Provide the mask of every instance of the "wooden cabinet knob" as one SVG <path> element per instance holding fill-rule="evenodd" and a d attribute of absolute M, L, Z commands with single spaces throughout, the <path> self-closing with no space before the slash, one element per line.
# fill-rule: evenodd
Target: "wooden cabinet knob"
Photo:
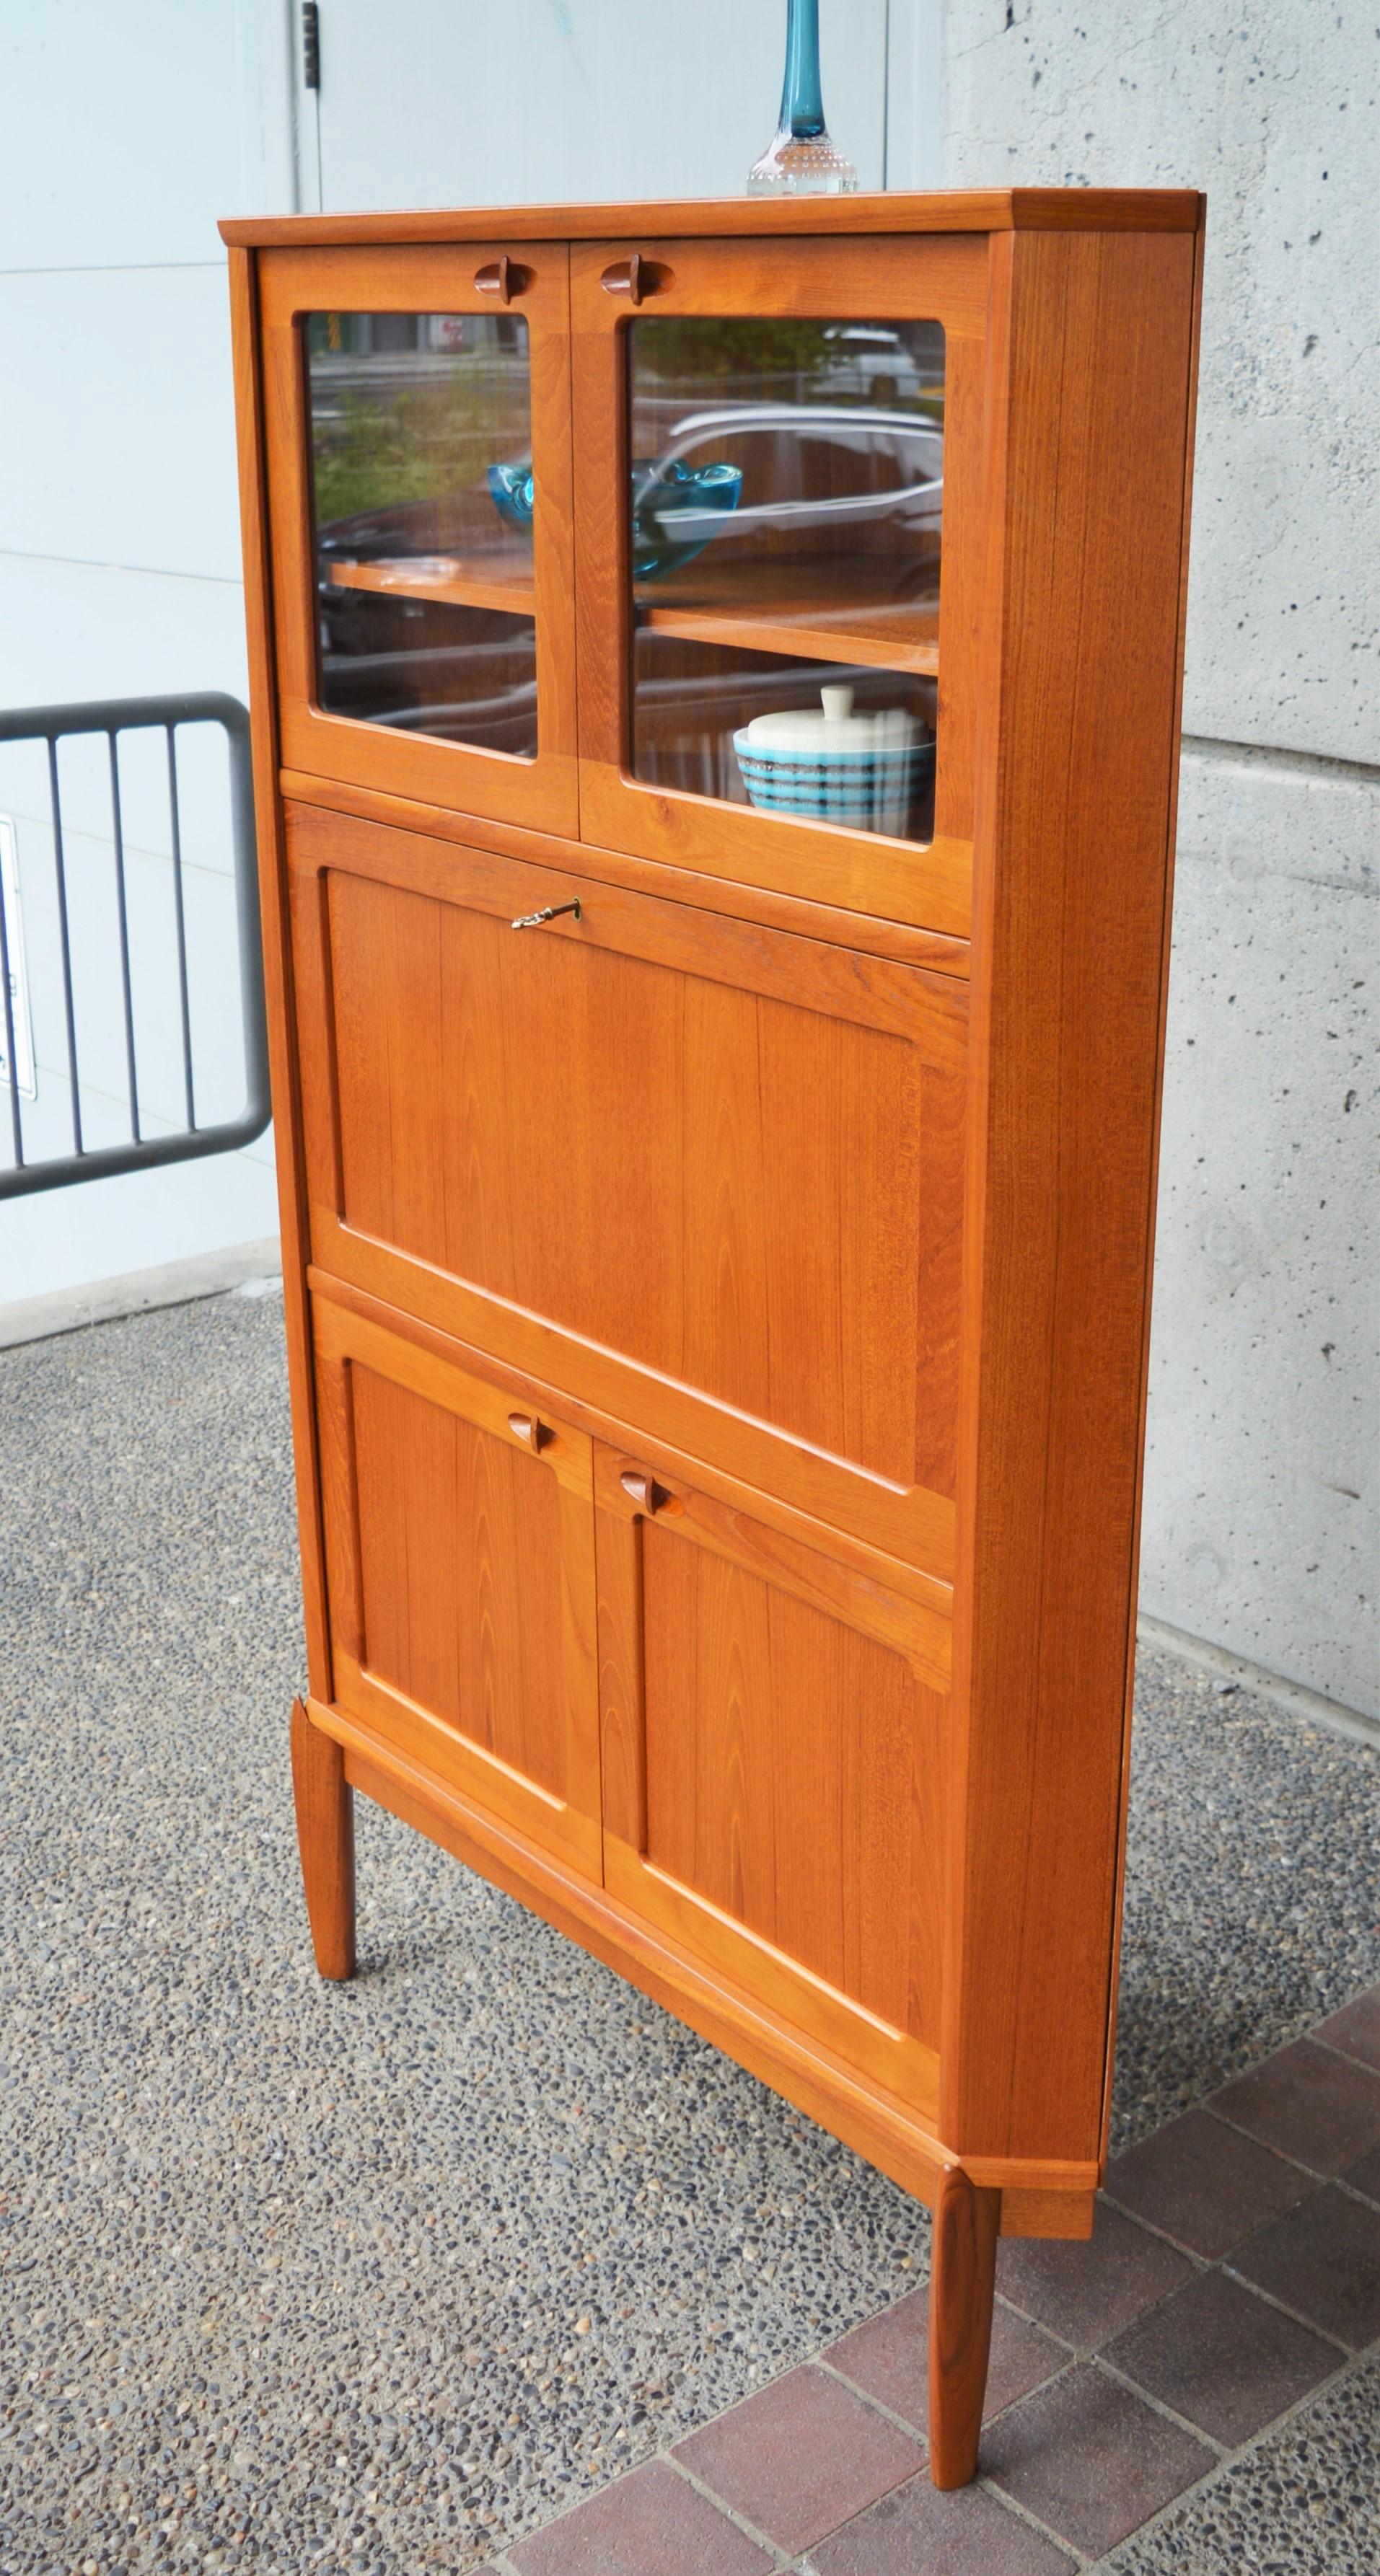
<path fill-rule="evenodd" d="M 658 1483 L 649 1472 L 629 1469 L 621 1472 L 620 1480 L 624 1490 L 642 1511 L 652 1516 L 673 1499 L 668 1489 Z"/>
<path fill-rule="evenodd" d="M 551 1428 L 534 1416 L 515 1411 L 508 1414 L 508 1426 L 516 1438 L 523 1442 L 536 1454 L 555 1437 Z"/>
<path fill-rule="evenodd" d="M 634 305 L 640 305 L 643 293 L 641 257 L 634 252 L 628 260 L 610 265 L 601 272 L 601 284 L 605 291 L 614 295 L 627 295 Z"/>
<path fill-rule="evenodd" d="M 647 296 L 662 291 L 671 281 L 671 272 L 660 263 L 646 259 L 635 251 L 626 260 L 610 264 L 601 272 L 601 285 L 608 294 L 619 296 L 626 295 L 634 306 L 639 306 Z"/>
<path fill-rule="evenodd" d="M 483 265 L 475 271 L 473 282 L 476 292 L 495 296 L 505 307 L 530 284 L 530 271 L 504 254 L 497 260 Z"/>

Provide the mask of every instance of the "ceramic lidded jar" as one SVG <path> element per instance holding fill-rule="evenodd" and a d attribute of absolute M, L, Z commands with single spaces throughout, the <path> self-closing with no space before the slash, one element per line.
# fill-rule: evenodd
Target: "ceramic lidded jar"
<path fill-rule="evenodd" d="M 796 709 L 760 715 L 733 735 L 734 751 L 751 802 L 766 810 L 905 837 L 918 784 L 933 763 L 934 742 L 914 716 L 899 708 L 853 713 L 853 686 L 838 684 L 820 688 L 821 710 Z"/>

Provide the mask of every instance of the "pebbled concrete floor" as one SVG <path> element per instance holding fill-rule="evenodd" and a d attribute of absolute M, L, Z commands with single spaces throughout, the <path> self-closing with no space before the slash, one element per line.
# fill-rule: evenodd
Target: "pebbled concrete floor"
<path fill-rule="evenodd" d="M 1380 2562 L 1380 2360 L 1312 2402 L 1226 2468 L 1222 2477 L 1167 2514 L 1153 2530 L 1130 2539 L 1104 2563 L 1109 2576 L 1372 2576 Z"/>
<path fill-rule="evenodd" d="M 927 2221 L 889 2184 L 560 1938 L 372 1808 L 360 1808 L 361 1975 L 351 1989 L 322 1988 L 312 1973 L 295 1872 L 286 1763 L 285 1707 L 302 1669 L 279 1300 L 236 1293 L 0 1353 L 5 1942 L 0 1958 L 1 2570 L 4 2576 L 139 2576 L 160 2569 L 463 2571 L 893 2299 L 927 2272 Z M 1380 1817 L 1374 1756 L 1158 1655 L 1141 1670 L 1115 2131 L 1125 2144 L 1312 2022 L 1380 1974 L 1374 1863 Z M 1240 2475 L 1211 2538 L 1175 2542 L 1174 2566 L 1320 2566 L 1290 2496 L 1350 2478 L 1367 2436 L 1334 2395 L 1278 2436 L 1289 2458 Z"/>

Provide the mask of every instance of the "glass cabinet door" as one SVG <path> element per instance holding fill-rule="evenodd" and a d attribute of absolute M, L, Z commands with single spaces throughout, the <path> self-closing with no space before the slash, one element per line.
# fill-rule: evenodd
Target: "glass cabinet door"
<path fill-rule="evenodd" d="M 316 607 L 316 697 L 328 712 L 533 759 L 538 751 L 529 333 L 522 315 L 330 311 L 304 316 Z"/>
<path fill-rule="evenodd" d="M 525 246 L 522 262 L 482 251 L 305 254 L 267 267 L 264 358 L 269 385 L 270 463 L 285 763 L 508 819 L 576 828 L 564 251 Z"/>
<path fill-rule="evenodd" d="M 636 317 L 628 328 L 628 396 L 632 457 L 628 500 L 633 614 L 631 774 L 643 781 L 927 844 L 933 836 L 937 646 L 944 479 L 944 336 L 937 322 L 853 322 L 656 315 Z"/>
<path fill-rule="evenodd" d="M 608 244 L 573 254 L 577 420 L 612 404 L 622 435 L 611 500 L 595 491 L 582 437 L 577 460 L 585 655 L 612 654 L 614 686 L 593 689 L 591 705 L 616 704 L 618 725 L 594 748 L 597 835 L 779 888 L 958 929 L 969 771 L 963 719 L 940 648 L 962 619 L 966 478 L 948 472 L 955 444 L 972 436 L 978 244 L 875 242 L 674 243 L 635 254 Z M 605 565 L 600 614 L 588 601 Z"/>

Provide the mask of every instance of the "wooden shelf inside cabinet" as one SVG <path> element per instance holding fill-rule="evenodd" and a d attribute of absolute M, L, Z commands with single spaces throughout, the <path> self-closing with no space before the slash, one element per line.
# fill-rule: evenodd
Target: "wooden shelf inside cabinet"
<path fill-rule="evenodd" d="M 865 564 L 841 561 L 760 567 L 696 565 L 694 573 L 678 582 L 643 583 L 635 593 L 638 624 L 679 638 L 802 657 L 933 675 L 938 671 L 938 598 L 898 599 L 869 591 Z"/>
<path fill-rule="evenodd" d="M 477 555 L 469 557 L 386 558 L 368 562 L 334 562 L 329 567 L 333 585 L 419 600 L 494 610 L 529 617 L 535 617 L 535 586 L 531 562 L 519 557 Z"/>

